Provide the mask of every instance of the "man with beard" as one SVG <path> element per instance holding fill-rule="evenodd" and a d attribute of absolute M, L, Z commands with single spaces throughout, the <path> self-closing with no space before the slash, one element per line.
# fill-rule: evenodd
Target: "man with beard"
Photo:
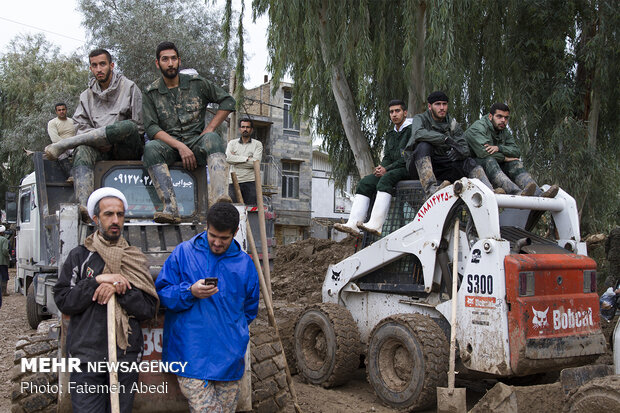
<path fill-rule="evenodd" d="M 66 150 L 74 148 L 72 173 L 76 197 L 80 205 L 80 211 L 84 220 L 89 220 L 85 205 L 94 188 L 93 168 L 95 163 L 102 160 L 139 160 L 143 152 L 142 95 L 136 84 L 114 70 L 114 63 L 109 52 L 104 49 L 95 49 L 89 53 L 90 70 L 94 77 L 90 82 L 88 87 L 80 96 L 80 101 L 72 119 L 77 127 L 76 136 L 63 139 L 46 147 L 45 152 L 48 159 L 57 159 Z"/>
<path fill-rule="evenodd" d="M 241 137 L 237 140 L 233 140 L 229 141 L 226 149 L 226 160 L 231 166 L 231 171 L 236 173 L 244 203 L 247 205 L 256 205 L 256 190 L 254 168 L 253 164 L 255 160 L 261 161 L 263 148 L 262 143 L 256 139 L 252 139 L 253 127 L 253 121 L 248 118 L 239 120 L 239 126 Z M 235 192 L 231 182 L 229 185 L 229 194 L 233 202 L 237 202 Z"/>
<path fill-rule="evenodd" d="M 209 165 L 210 180 L 216 179 L 211 166 L 216 163 L 213 157 L 219 153 L 223 159 L 226 147 L 224 139 L 215 130 L 235 108 L 235 100 L 223 89 L 198 75 L 179 74 L 180 57 L 176 46 L 170 42 L 162 42 L 156 48 L 156 65 L 163 75 L 146 88 L 143 106 L 146 133 L 151 140 L 146 145 L 143 159 L 158 195 L 163 204 L 163 210 L 155 213 L 154 222 L 165 223 L 180 223 L 180 216 L 168 166 L 175 162 L 181 161 L 185 169 L 192 170 L 199 166 Z M 205 113 L 209 103 L 216 103 L 220 106 L 211 121 L 205 126 Z"/>
<path fill-rule="evenodd" d="M 448 108 L 448 98 L 444 92 L 436 91 L 427 97 L 428 107 L 427 111 L 414 116 L 411 127 L 411 137 L 405 148 L 408 171 L 413 179 L 419 178 L 427 198 L 439 190 L 447 186 L 452 182 L 465 176 L 479 179 L 492 190 L 492 186 L 481 167 L 469 156 L 469 149 L 463 136 L 463 132 L 459 124 L 447 114 Z M 444 181 L 438 185 L 437 179 Z"/>
<path fill-rule="evenodd" d="M 535 187 L 534 195 L 546 197 L 555 197 L 559 190 L 558 186 L 554 185 L 544 192 L 538 187 L 532 177 L 525 169 L 520 159 L 520 150 L 507 126 L 510 113 L 509 107 L 503 103 L 496 103 L 491 106 L 489 114 L 471 125 L 464 134 L 465 138 L 476 158 L 477 163 L 481 165 L 494 186 L 501 188 L 508 194 L 518 194 L 528 187 Z"/>
<path fill-rule="evenodd" d="M 116 294 L 116 331 L 117 357 L 119 362 L 136 362 L 140 360 L 143 348 L 143 337 L 139 322 L 154 317 L 158 303 L 158 297 L 143 253 L 137 248 L 129 245 L 122 235 L 125 212 L 128 207 L 125 196 L 115 188 L 103 187 L 92 193 L 88 200 L 88 211 L 96 225 L 97 230 L 85 240 L 84 244 L 72 249 L 62 267 L 58 280 L 53 289 L 55 302 L 62 313 L 70 316 L 69 329 L 67 339 L 68 356 L 80 359 L 80 372 L 72 371 L 70 379 L 76 389 L 91 386 L 109 386 L 108 372 L 93 372 L 88 370 L 87 363 L 108 360 L 107 305 L 112 296 Z M 74 391 L 70 396 L 74 412 L 109 412 L 109 392 L 101 391 L 95 393 Z M 119 395 L 121 412 L 132 412 L 133 396 L 130 390 L 139 377 L 137 372 L 119 372 Z"/>

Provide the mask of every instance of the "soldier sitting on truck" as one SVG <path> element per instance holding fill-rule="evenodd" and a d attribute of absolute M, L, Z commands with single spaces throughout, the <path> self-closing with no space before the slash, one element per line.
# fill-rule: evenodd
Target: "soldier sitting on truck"
<path fill-rule="evenodd" d="M 436 91 L 427 97 L 428 107 L 427 111 L 414 116 L 411 127 L 411 137 L 405 148 L 407 163 L 407 169 L 413 179 L 419 178 L 421 184 L 427 198 L 439 190 L 447 186 L 452 182 L 465 176 L 478 179 L 491 189 L 493 189 L 483 170 L 469 155 L 469 149 L 463 136 L 463 132 L 456 120 L 448 115 L 448 97 L 444 92 Z M 444 181 L 438 185 L 437 179 Z"/>
<path fill-rule="evenodd" d="M 209 165 L 209 177 L 211 181 L 223 179 L 222 187 L 227 188 L 228 175 L 220 177 L 221 173 L 211 167 L 217 162 L 213 155 L 220 153 L 225 168 L 226 141 L 215 130 L 235 108 L 235 100 L 223 89 L 198 75 L 190 75 L 179 73 L 180 57 L 176 46 L 170 42 L 162 42 L 156 48 L 156 65 L 163 75 L 146 88 L 143 105 L 145 129 L 150 141 L 146 144 L 143 162 L 148 171 L 158 195 L 163 204 L 163 210 L 155 212 L 154 221 L 161 223 L 180 223 L 180 216 L 168 165 L 181 160 L 185 169 L 192 170 L 199 166 Z M 205 126 L 206 106 L 211 103 L 219 103 L 219 108 L 212 120 Z"/>
<path fill-rule="evenodd" d="M 77 136 L 63 139 L 46 147 L 45 152 L 48 159 L 57 159 L 66 150 L 74 148 L 72 173 L 76 197 L 80 205 L 80 211 L 84 220 L 89 220 L 85 205 L 89 196 L 93 192 L 94 186 L 93 166 L 96 162 L 102 160 L 140 160 L 144 149 L 142 115 L 142 95 L 136 84 L 114 70 L 114 63 L 109 52 L 104 49 L 95 49 L 89 53 L 90 69 L 94 77 L 90 82 L 88 87 L 80 96 L 80 101 L 73 118 L 77 126 Z"/>
<path fill-rule="evenodd" d="M 154 317 L 158 303 L 158 297 L 143 253 L 137 247 L 131 247 L 123 237 L 124 214 L 128 207 L 126 199 L 120 191 L 114 188 L 105 187 L 93 192 L 88 201 L 88 211 L 96 225 L 97 230 L 85 240 L 84 244 L 72 249 L 62 267 L 56 284 L 53 288 L 54 298 L 59 310 L 70 317 L 67 341 L 68 355 L 79 359 L 81 372 L 73 371 L 70 378 L 77 388 L 93 385 L 108 385 L 108 372 L 93 372 L 88 369 L 87 362 L 108 361 L 107 304 L 112 296 L 116 294 L 116 333 L 117 355 L 119 362 L 138 362 L 144 346 L 140 322 Z M 72 392 L 71 399 L 74 412 L 109 411 L 109 392 Z M 119 372 L 119 395 L 121 412 L 131 412 L 134 395 L 130 390 L 138 379 L 138 372 Z"/>
<path fill-rule="evenodd" d="M 156 286 L 162 303 L 166 308 L 163 341 L 162 362 L 188 362 L 185 371 L 177 376 L 182 393 L 188 400 L 191 412 L 235 412 L 239 391 L 239 382 L 244 373 L 244 357 L 249 339 L 249 325 L 258 314 L 259 289 L 258 274 L 250 257 L 242 251 L 238 242 L 234 238 L 239 226 L 239 212 L 230 202 L 217 202 L 207 212 L 207 229 L 193 238 L 178 245 L 167 259 L 156 281 Z"/>
<path fill-rule="evenodd" d="M 525 169 L 520 159 L 520 150 L 507 126 L 510 113 L 509 107 L 503 103 L 496 103 L 491 106 L 489 114 L 473 123 L 464 134 L 465 138 L 475 157 L 476 162 L 481 165 L 494 186 L 501 188 L 508 194 L 519 194 L 523 192 L 529 193 L 534 191 L 534 195 L 546 197 L 555 197 L 559 190 L 558 186 L 554 185 L 544 192 L 538 187 L 532 177 Z"/>
<path fill-rule="evenodd" d="M 361 179 L 357 186 L 355 195 L 348 220 L 345 224 L 333 224 L 336 230 L 354 235 L 359 235 L 361 229 L 377 235 L 381 234 L 382 227 L 386 217 L 394 191 L 394 187 L 399 181 L 408 179 L 408 174 L 402 152 L 411 134 L 411 119 L 406 117 L 407 113 L 406 104 L 401 100 L 391 100 L 388 105 L 391 122 L 394 124 L 394 128 L 388 132 L 385 138 L 384 156 L 379 166 L 376 166 L 372 175 L 368 175 Z M 369 221 L 364 223 L 370 203 L 370 198 L 376 193 L 376 197 Z"/>

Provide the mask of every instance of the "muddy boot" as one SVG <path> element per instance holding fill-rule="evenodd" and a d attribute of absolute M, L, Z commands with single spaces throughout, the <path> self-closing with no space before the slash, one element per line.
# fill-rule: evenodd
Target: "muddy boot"
<path fill-rule="evenodd" d="M 521 188 L 511 181 L 509 177 L 502 171 L 498 170 L 492 178 L 492 183 L 494 187 L 502 190 L 504 194 L 516 195 L 520 195 L 522 191 Z"/>
<path fill-rule="evenodd" d="M 539 188 L 538 187 L 534 182 L 531 182 L 526 185 L 523 189 L 519 195 L 524 196 L 534 196 Z"/>
<path fill-rule="evenodd" d="M 369 221 L 365 223 L 358 223 L 356 226 L 362 230 L 378 236 L 381 235 L 382 228 L 388 213 L 390 206 L 392 195 L 386 192 L 377 192 L 374 204 Z"/>
<path fill-rule="evenodd" d="M 493 187 L 482 167 L 478 164 L 477 166 L 473 168 L 469 175 L 469 178 L 474 179 L 479 179 L 483 184 L 496 193 L 505 193 L 505 192 L 502 188 L 501 192 L 496 192 Z"/>
<path fill-rule="evenodd" d="M 370 198 L 364 195 L 360 194 L 356 194 L 352 205 L 351 210 L 348 221 L 344 224 L 336 223 L 333 227 L 338 231 L 348 233 L 355 236 L 360 236 L 360 231 L 357 226 L 357 222 L 363 222 L 366 216 L 370 202 Z"/>
<path fill-rule="evenodd" d="M 106 146 L 111 145 L 106 136 L 106 127 L 91 130 L 91 131 L 68 138 L 64 138 L 57 142 L 49 145 L 44 150 L 47 159 L 54 160 L 58 159 L 59 156 L 67 150 L 75 148 L 81 145 L 86 145 L 96 147 Z"/>
<path fill-rule="evenodd" d="M 173 186 L 169 170 L 168 165 L 164 164 L 157 164 L 148 168 L 149 174 L 159 198 L 163 204 L 163 211 L 154 213 L 154 221 L 158 223 L 166 223 L 177 224 L 181 222 Z"/>
<path fill-rule="evenodd" d="M 88 213 L 86 205 L 87 206 L 88 199 L 94 189 L 94 174 L 92 169 L 85 165 L 81 165 L 73 167 L 72 172 L 75 197 L 79 205 L 80 216 L 83 222 L 87 223 L 91 223 L 91 218 Z"/>
<path fill-rule="evenodd" d="M 7 287 L 8 287 L 8 282 L 4 281 L 1 284 L 1 288 L 2 296 L 7 296 L 9 295 Z"/>
<path fill-rule="evenodd" d="M 550 198 L 555 198 L 557 195 L 559 191 L 559 186 L 557 185 L 552 185 L 545 191 L 540 194 L 541 197 Z"/>
<path fill-rule="evenodd" d="M 213 206 L 219 199 L 232 202 L 228 194 L 228 183 L 229 169 L 228 164 L 226 161 L 226 155 L 220 152 L 209 155 L 207 159 L 209 179 L 208 188 L 208 203 L 209 207 Z"/>
<path fill-rule="evenodd" d="M 443 181 L 438 187 L 436 178 L 433 171 L 431 158 L 427 156 L 416 160 L 415 163 L 419 178 L 427 199 L 436 192 L 451 184 L 449 181 Z"/>
<path fill-rule="evenodd" d="M 520 172 L 515 178 L 515 183 L 522 189 L 521 196 L 539 196 L 542 194 L 542 190 L 538 186 L 528 172 Z"/>

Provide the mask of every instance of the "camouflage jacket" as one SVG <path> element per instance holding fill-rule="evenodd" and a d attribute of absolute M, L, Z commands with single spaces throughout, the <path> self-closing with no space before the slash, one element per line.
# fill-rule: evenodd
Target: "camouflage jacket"
<path fill-rule="evenodd" d="M 490 119 L 486 116 L 472 124 L 466 131 L 464 135 L 467 142 L 472 151 L 477 158 L 485 158 L 490 156 L 499 161 L 503 161 L 505 157 L 520 157 L 520 150 L 515 141 L 510 131 L 507 129 L 500 131 L 495 130 Z M 485 151 L 484 144 L 486 144 L 499 147 L 499 151 L 492 155 Z"/>
<path fill-rule="evenodd" d="M 219 103 L 219 110 L 235 111 L 235 100 L 223 89 L 198 75 L 179 74 L 179 87 L 168 89 L 163 78 L 159 78 L 146 88 L 143 98 L 143 108 L 144 124 L 147 135 L 151 139 L 160 131 L 164 131 L 176 139 L 182 141 L 202 134 L 205 127 L 205 117 L 207 105 L 211 103 Z"/>

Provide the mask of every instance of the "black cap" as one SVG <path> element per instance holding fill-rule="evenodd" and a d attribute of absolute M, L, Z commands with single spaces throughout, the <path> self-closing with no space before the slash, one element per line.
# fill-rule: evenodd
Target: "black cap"
<path fill-rule="evenodd" d="M 427 100 L 429 104 L 432 104 L 438 101 L 443 101 L 448 102 L 449 100 L 447 96 L 444 92 L 440 91 L 436 91 L 434 92 L 433 92 L 428 96 Z"/>

